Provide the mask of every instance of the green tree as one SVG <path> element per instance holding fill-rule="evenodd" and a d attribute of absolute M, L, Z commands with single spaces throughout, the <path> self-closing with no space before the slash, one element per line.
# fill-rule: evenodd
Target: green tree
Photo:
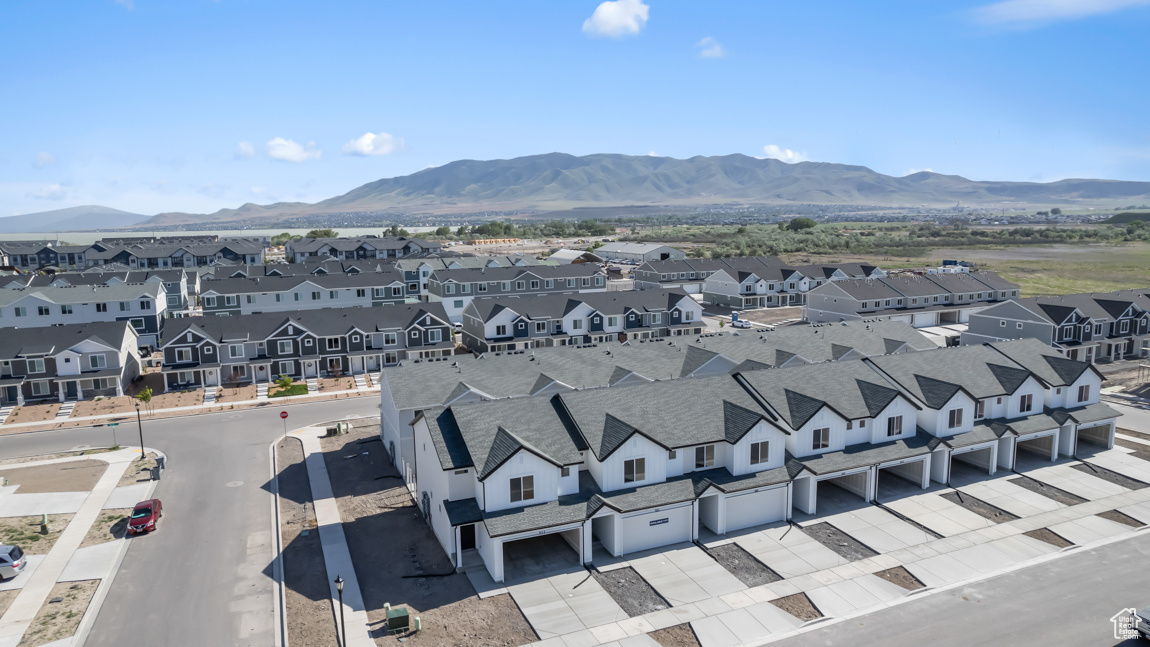
<path fill-rule="evenodd" d="M 736 231 L 737 234 L 745 234 L 748 232 L 748 228 L 745 226 L 740 226 Z"/>
<path fill-rule="evenodd" d="M 1061 215 L 1063 211 L 1059 208 L 1053 208 L 1049 211 L 1051 215 Z"/>
<path fill-rule="evenodd" d="M 289 389 L 293 385 L 294 381 L 291 377 L 285 374 L 281 374 L 276 380 L 276 384 L 283 390 Z"/>
<path fill-rule="evenodd" d="M 464 237 L 468 235 L 468 229 L 469 229 L 467 225 L 461 225 L 456 231 L 456 236 L 460 237 Z"/>
<path fill-rule="evenodd" d="M 313 238 L 335 238 L 339 237 L 339 233 L 331 228 L 327 228 L 323 229 L 314 229 L 306 233 L 306 237 Z"/>
<path fill-rule="evenodd" d="M 434 231 L 435 235 L 443 237 L 450 236 L 451 232 L 450 228 L 446 226 L 440 226 Z"/>
<path fill-rule="evenodd" d="M 276 235 L 271 238 L 271 246 L 281 246 L 294 238 L 291 234 L 287 232 L 283 232 Z"/>
<path fill-rule="evenodd" d="M 802 217 L 798 217 L 790 220 L 786 227 L 790 231 L 799 231 L 814 228 L 817 224 L 813 219 Z"/>
<path fill-rule="evenodd" d="M 150 414 L 151 411 L 151 403 L 153 395 L 152 389 L 148 386 L 146 386 L 135 396 Z"/>

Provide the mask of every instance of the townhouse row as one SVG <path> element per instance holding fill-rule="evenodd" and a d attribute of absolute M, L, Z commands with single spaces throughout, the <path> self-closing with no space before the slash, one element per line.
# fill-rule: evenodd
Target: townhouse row
<path fill-rule="evenodd" d="M 136 352 L 138 335 L 127 321 L 104 322 L 62 325 L 45 328 L 8 328 L 0 332 L 0 407 L 16 406 L 44 402 L 58 402 L 124 395 L 130 384 L 141 371 Z"/>
<path fill-rule="evenodd" d="M 168 306 L 166 283 L 159 280 L 140 283 L 116 283 L 89 285 L 49 285 L 37 287 L 11 287 L 0 289 L 0 335 L 8 334 L 10 328 L 35 328 L 40 329 L 71 324 L 124 321 L 129 323 L 137 335 L 136 340 L 140 347 L 155 347 L 162 333 Z"/>
<path fill-rule="evenodd" d="M 62 245 L 49 241 L 26 241 L 0 242 L 0 254 L 7 258 L 8 264 L 22 270 L 80 270 L 100 265 L 118 263 L 133 269 L 164 269 L 201 267 L 224 261 L 251 264 L 263 263 L 265 259 L 265 245 L 262 240 L 245 238 L 219 239 L 214 236 L 185 238 L 178 237 L 147 239 L 141 242 L 110 239 L 99 241 L 87 246 Z"/>
<path fill-rule="evenodd" d="M 830 485 L 872 502 L 885 487 L 908 481 L 922 488 L 949 481 L 952 470 L 1011 470 L 1020 451 L 1048 458 L 1077 455 L 1082 444 L 1112 447 L 1117 412 L 1098 401 L 1102 377 L 1089 363 L 1072 361 L 1033 339 L 983 345 L 871 357 L 854 361 L 759 370 L 746 366 L 727 374 L 590 389 L 550 387 L 531 397 L 496 399 L 463 396 L 417 410 L 410 422 L 415 501 L 448 555 L 461 568 L 469 550 L 477 553 L 496 582 L 506 579 L 505 555 L 516 550 L 540 550 L 539 536 L 558 534 L 582 564 L 589 562 L 595 541 L 611 554 L 620 555 L 698 539 L 701 527 L 718 534 L 789 519 L 796 512 L 815 515 Z M 381 433 L 394 457 L 396 448 L 385 416 Z"/>
<path fill-rule="evenodd" d="M 598 292 L 524 297 L 490 297 L 473 299 L 464 310 L 462 325 L 462 344 L 470 350 L 477 352 L 495 352 L 600 342 L 657 339 L 670 336 L 697 335 L 705 330 L 702 306 L 684 292 L 654 290 Z"/>
<path fill-rule="evenodd" d="M 1100 360 L 1109 361 L 1150 356 L 1150 287 L 1102 293 L 1071 294 L 1063 296 L 1014 299 L 971 314 L 968 327 L 961 335 L 962 344 L 975 344 L 1010 339 L 1031 338 L 1039 340 L 1063 352 L 1070 358 L 1090 362 Z"/>
<path fill-rule="evenodd" d="M 195 304 L 199 292 L 200 276 L 195 270 L 180 269 L 162 270 L 146 270 L 108 269 L 114 266 L 99 266 L 80 272 L 64 272 L 52 274 L 38 274 L 34 273 L 18 274 L 0 279 L 0 288 L 39 288 L 51 286 L 55 287 L 159 283 L 164 286 L 167 310 L 170 315 L 187 314 L 190 307 Z"/>
<path fill-rule="evenodd" d="M 369 236 L 326 238 L 305 237 L 300 239 L 287 241 L 284 245 L 285 256 L 291 262 L 300 263 L 325 258 L 348 260 L 381 259 L 395 259 L 440 251 L 442 247 L 441 243 L 402 236 Z"/>
<path fill-rule="evenodd" d="M 427 282 L 427 301 L 442 303 L 447 314 L 453 323 L 462 323 L 463 311 L 474 298 L 489 296 L 544 296 L 550 294 L 563 294 L 606 291 L 606 273 L 599 266 L 591 264 L 571 265 L 534 265 L 528 266 L 461 268 L 436 269 L 430 272 Z"/>
<path fill-rule="evenodd" d="M 295 378 L 338 377 L 377 371 L 405 360 L 444 360 L 454 353 L 451 326 L 441 308 L 435 304 L 401 304 L 385 308 L 332 308 L 285 313 L 272 312 L 231 316 L 199 317 L 171 320 L 165 329 L 160 349 L 164 354 L 163 369 L 166 390 L 272 382 L 284 375 Z"/>

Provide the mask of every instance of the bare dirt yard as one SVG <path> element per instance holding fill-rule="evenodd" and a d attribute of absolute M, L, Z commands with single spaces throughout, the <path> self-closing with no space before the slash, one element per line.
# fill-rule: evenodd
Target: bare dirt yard
<path fill-rule="evenodd" d="M 20 592 L 19 589 L 0 591 L 0 618 L 5 613 L 8 607 Z"/>
<path fill-rule="evenodd" d="M 685 623 L 650 632 L 648 635 L 664 647 L 700 647 L 700 644 L 689 623 Z"/>
<path fill-rule="evenodd" d="M 84 450 L 46 454 L 34 455 L 5 459 L 0 459 L 0 467 L 12 465 L 13 466 L 25 463 L 52 459 L 99 454 L 114 450 L 110 448 L 96 448 Z M 0 469 L 0 477 L 5 473 Z"/>
<path fill-rule="evenodd" d="M 81 544 L 81 548 L 105 543 L 111 541 L 122 539 L 126 536 L 127 526 L 131 508 L 123 508 L 119 509 L 107 509 L 102 511 L 87 533 Z"/>
<path fill-rule="evenodd" d="M 18 492 L 22 494 L 56 492 L 81 492 L 91 490 L 109 465 L 103 461 L 91 460 L 81 460 L 32 467 L 0 468 L 0 478 L 8 480 L 8 485 L 20 485 Z"/>
<path fill-rule="evenodd" d="M 237 402 L 249 400 L 255 400 L 257 396 L 257 387 L 253 384 L 249 385 L 237 386 L 229 387 L 225 386 L 219 390 L 216 402 Z"/>
<path fill-rule="evenodd" d="M 326 646 L 338 644 L 338 639 L 326 569 L 311 497 L 310 483 L 304 462 L 302 443 L 296 438 L 284 438 L 276 446 L 276 461 L 280 499 L 280 522 L 283 545 L 283 557 L 288 629 L 288 644 L 296 646 Z"/>
<path fill-rule="evenodd" d="M 72 417 L 80 417 L 113 414 L 124 414 L 134 412 L 134 399 L 127 396 L 118 397 L 102 398 L 98 400 L 85 400 L 77 402 L 73 410 Z"/>
<path fill-rule="evenodd" d="M 48 515 L 48 530 L 46 534 L 42 532 L 41 525 L 42 517 L 38 515 L 33 516 L 13 517 L 0 518 L 0 544 L 9 545 L 19 545 L 26 553 L 34 555 L 43 555 L 47 554 L 72 519 L 73 514 Z"/>
<path fill-rule="evenodd" d="M 742 311 L 740 313 L 740 318 L 759 323 L 766 324 L 775 324 L 789 320 L 801 320 L 803 315 L 802 311 L 802 307 L 779 307 L 777 308 L 771 308 Z"/>
<path fill-rule="evenodd" d="M 818 610 L 805 593 L 800 592 L 795 594 L 770 601 L 773 605 L 803 621 L 813 620 L 822 617 L 823 614 Z"/>
<path fill-rule="evenodd" d="M 900 565 L 896 567 L 876 572 L 875 575 L 881 578 L 908 590 L 914 590 L 924 588 L 925 585 L 906 569 Z"/>
<path fill-rule="evenodd" d="M 37 614 L 17 647 L 35 647 L 73 636 L 76 631 L 100 580 L 88 580 L 79 582 L 60 582 L 54 586 L 47 600 Z"/>
<path fill-rule="evenodd" d="M 156 453 L 149 452 L 147 456 L 143 459 L 138 458 L 131 463 L 122 475 L 117 487 L 121 487 L 151 480 L 151 471 L 156 465 Z"/>
<path fill-rule="evenodd" d="M 59 402 L 54 403 L 34 404 L 19 406 L 13 410 L 5 421 L 6 424 L 37 422 L 54 419 L 61 406 Z"/>
<path fill-rule="evenodd" d="M 178 407 L 198 405 L 202 404 L 204 391 L 201 389 L 190 389 L 185 391 L 175 391 L 167 393 L 156 393 L 148 405 L 149 411 Z"/>
<path fill-rule="evenodd" d="M 351 390 L 355 389 L 355 382 L 354 377 L 347 376 L 336 378 L 317 378 L 319 392 L 340 391 Z"/>
<path fill-rule="evenodd" d="M 379 419 L 372 419 L 363 426 L 354 427 L 350 433 L 322 440 L 322 447 L 352 557 L 377 645 L 394 645 L 396 639 L 386 636 L 384 603 L 407 607 L 411 617 L 421 617 L 423 631 L 404 636 L 406 644 L 435 647 L 461 645 L 500 647 L 529 643 L 539 640 L 510 596 L 505 594 L 479 599 L 466 576 L 457 572 L 425 522 L 379 440 Z M 382 540 L 388 549 L 380 550 Z"/>

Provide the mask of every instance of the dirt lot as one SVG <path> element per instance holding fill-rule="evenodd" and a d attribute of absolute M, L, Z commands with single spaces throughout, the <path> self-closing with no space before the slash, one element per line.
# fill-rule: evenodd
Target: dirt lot
<path fill-rule="evenodd" d="M 63 463 L 10 469 L 6 468 L 0 469 L 0 479 L 6 479 L 9 485 L 20 485 L 18 492 L 22 494 L 54 492 L 81 492 L 91 490 L 109 465 L 103 461 L 89 460 L 81 460 Z"/>
<path fill-rule="evenodd" d="M 19 593 L 21 591 L 17 590 L 12 590 L 0 591 L 0 617 L 2 617 L 8 607 Z"/>
<path fill-rule="evenodd" d="M 592 574 L 596 580 L 603 588 L 630 617 L 636 617 L 651 612 L 669 608 L 670 604 L 660 595 L 631 567 L 625 567 L 604 572 L 593 569 Z"/>
<path fill-rule="evenodd" d="M 311 500 L 310 482 L 303 461 L 302 443 L 298 439 L 285 438 L 276 445 L 276 465 L 279 470 L 280 512 L 288 629 L 288 644 L 296 646 L 325 646 L 337 644 L 338 640 L 325 564 Z"/>
<path fill-rule="evenodd" d="M 49 454 L 34 455 L 8 459 L 0 459 L 0 466 L 15 465 L 31 462 L 60 458 L 64 458 L 89 455 L 104 453 L 110 451 L 115 451 L 109 447 L 107 448 L 98 448 L 78 451 L 64 452 Z M 0 471 L 0 477 L 4 473 Z"/>
<path fill-rule="evenodd" d="M 539 640 L 508 594 L 479 599 L 465 575 L 453 572 L 453 566 L 418 511 L 379 440 L 378 418 L 363 426 L 353 428 L 349 434 L 322 440 L 322 446 L 344 527 L 377 645 L 395 645 L 395 639 L 387 637 L 383 630 L 385 622 L 384 603 L 408 607 L 410 615 L 421 617 L 423 631 L 407 636 L 407 645 L 447 646 L 464 644 L 490 647 L 525 644 Z M 442 577 L 406 578 L 403 575 L 451 573 Z M 388 550 L 380 551 L 380 538 L 387 538 Z M 461 627 L 468 636 L 460 638 Z"/>
<path fill-rule="evenodd" d="M 1062 548 L 1073 546 L 1074 544 L 1047 528 L 1042 528 L 1022 533 L 1025 535 L 1032 538 L 1040 540 L 1057 547 Z"/>
<path fill-rule="evenodd" d="M 226 387 L 219 389 L 216 402 L 236 402 L 248 400 L 255 400 L 257 396 L 257 388 L 254 384 L 234 387 Z"/>
<path fill-rule="evenodd" d="M 166 393 L 162 393 L 156 392 L 148 406 L 150 411 L 169 408 L 199 405 L 203 403 L 203 397 L 204 391 L 201 389 L 191 389 L 184 392 L 177 391 Z"/>
<path fill-rule="evenodd" d="M 744 311 L 740 312 L 740 318 L 759 323 L 768 324 L 775 324 L 787 320 L 801 320 L 802 316 L 802 307 L 781 307 L 777 308 L 772 308 Z"/>
<path fill-rule="evenodd" d="M 46 555 L 72 519 L 73 514 L 48 515 L 48 534 L 42 534 L 40 525 L 42 518 L 38 515 L 32 516 L 0 518 L 0 544 L 11 545 L 19 545 L 27 554 Z"/>
<path fill-rule="evenodd" d="M 126 535 L 127 526 L 131 508 L 123 508 L 121 509 L 107 509 L 102 511 L 97 519 L 90 528 L 80 547 L 84 547 L 101 544 L 116 540 L 123 539 Z"/>
<path fill-rule="evenodd" d="M 8 424 L 35 422 L 44 421 L 54 419 L 61 405 L 57 401 L 56 403 L 38 404 L 19 406 L 14 409 L 5 421 Z"/>
<path fill-rule="evenodd" d="M 700 644 L 692 629 L 688 623 L 684 623 L 651 632 L 647 635 L 664 647 L 700 647 Z"/>
<path fill-rule="evenodd" d="M 1104 518 L 1104 519 L 1136 528 L 1144 525 L 1139 521 L 1117 510 L 1109 510 L 1097 514 L 1097 516 Z"/>
<path fill-rule="evenodd" d="M 1007 480 L 1011 483 L 1027 489 L 1051 499 L 1066 506 L 1076 505 L 1088 501 L 1086 499 L 1047 484 L 1027 476 L 1020 476 Z"/>
<path fill-rule="evenodd" d="M 117 487 L 121 487 L 151 480 L 151 471 L 156 465 L 156 453 L 149 452 L 146 458 L 142 460 L 138 458 L 129 465 L 123 474 L 119 482 Z"/>
<path fill-rule="evenodd" d="M 17 647 L 35 647 L 72 636 L 76 631 L 100 580 L 89 580 L 80 582 L 60 582 L 54 586 L 47 600 L 33 620 Z"/>
<path fill-rule="evenodd" d="M 733 574 L 748 587 L 755 587 L 784 579 L 736 543 L 732 543 L 708 548 L 707 552 L 727 570 Z"/>
<path fill-rule="evenodd" d="M 804 593 L 800 592 L 795 594 L 770 601 L 773 605 L 803 621 L 813 620 L 819 618 L 823 615 Z"/>
<path fill-rule="evenodd" d="M 348 376 L 337 378 L 318 378 L 317 382 L 320 392 L 335 391 L 355 390 L 355 381 L 354 377 Z"/>
<path fill-rule="evenodd" d="M 843 557 L 852 561 L 874 556 L 878 553 L 829 523 L 824 522 L 802 527 L 803 533 L 818 541 Z"/>
<path fill-rule="evenodd" d="M 120 397 L 102 398 L 98 400 L 83 400 L 76 403 L 72 413 L 72 417 L 82 417 L 98 415 L 130 413 L 134 411 L 135 400 L 130 397 L 124 396 Z"/>
<path fill-rule="evenodd" d="M 925 585 L 906 569 L 900 566 L 874 573 L 881 578 L 908 590 L 916 590 L 924 587 Z"/>

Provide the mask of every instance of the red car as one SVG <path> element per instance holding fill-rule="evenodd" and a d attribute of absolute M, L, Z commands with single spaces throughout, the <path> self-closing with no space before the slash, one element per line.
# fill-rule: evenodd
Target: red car
<path fill-rule="evenodd" d="M 129 535 L 140 533 L 145 533 L 155 529 L 157 523 L 162 514 L 162 502 L 156 498 L 138 503 L 134 508 L 129 519 L 127 533 Z"/>

